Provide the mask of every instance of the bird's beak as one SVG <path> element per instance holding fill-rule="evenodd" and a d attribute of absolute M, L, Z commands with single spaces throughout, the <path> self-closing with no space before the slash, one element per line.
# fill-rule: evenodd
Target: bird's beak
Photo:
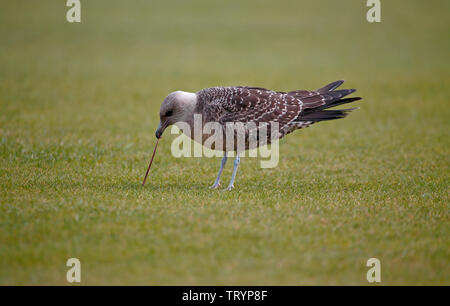
<path fill-rule="evenodd" d="M 161 122 L 160 122 L 157 129 L 155 133 L 156 138 L 159 138 L 157 139 L 161 138 L 162 135 L 165 129 L 165 127 L 161 125 Z"/>

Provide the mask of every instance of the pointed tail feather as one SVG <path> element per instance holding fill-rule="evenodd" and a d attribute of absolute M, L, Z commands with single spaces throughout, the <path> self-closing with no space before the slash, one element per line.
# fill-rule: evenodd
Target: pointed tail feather
<path fill-rule="evenodd" d="M 297 120 L 295 121 L 309 121 L 316 122 L 328 120 L 333 120 L 343 118 L 345 118 L 349 113 L 358 108 L 351 108 L 353 109 L 333 110 L 323 110 L 310 113 L 302 116 Z"/>
<path fill-rule="evenodd" d="M 318 111 L 334 107 L 340 105 L 350 103 L 361 100 L 363 98 L 359 97 L 351 97 L 353 98 L 348 98 L 337 100 L 331 103 L 326 104 L 313 109 L 306 109 L 304 112 L 306 113 Z"/>
<path fill-rule="evenodd" d="M 345 98 L 344 97 L 356 91 L 355 89 L 350 89 L 336 90 L 344 81 L 340 80 L 329 84 L 317 90 L 317 92 L 325 99 L 325 104 L 320 105 L 318 106 L 314 105 L 305 99 L 302 100 L 306 103 L 305 108 L 298 118 L 294 121 L 298 122 L 307 121 L 317 122 L 321 121 L 338 119 L 346 117 L 348 113 L 357 108 L 338 110 L 325 110 L 336 106 L 353 102 L 361 100 L 361 97 L 357 97 Z"/>
<path fill-rule="evenodd" d="M 316 91 L 320 93 L 325 93 L 331 91 L 332 91 L 337 88 L 344 83 L 344 80 L 339 80 L 334 82 L 333 82 L 317 90 Z"/>

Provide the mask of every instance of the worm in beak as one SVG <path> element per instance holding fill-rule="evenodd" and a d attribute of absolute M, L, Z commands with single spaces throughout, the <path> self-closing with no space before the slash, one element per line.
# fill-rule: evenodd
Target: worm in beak
<path fill-rule="evenodd" d="M 159 138 L 157 135 L 157 142 L 156 142 L 152 156 L 147 170 L 143 181 L 142 184 L 142 186 L 144 186 L 149 172 L 155 155 L 158 143 L 161 136 L 161 134 Z M 158 134 L 158 129 L 157 132 Z"/>

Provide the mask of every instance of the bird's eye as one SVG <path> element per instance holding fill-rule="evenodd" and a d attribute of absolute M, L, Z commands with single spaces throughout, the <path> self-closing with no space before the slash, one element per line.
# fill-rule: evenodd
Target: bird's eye
<path fill-rule="evenodd" d="M 165 117 L 169 117 L 174 113 L 172 112 L 174 111 L 170 110 L 165 113 Z"/>

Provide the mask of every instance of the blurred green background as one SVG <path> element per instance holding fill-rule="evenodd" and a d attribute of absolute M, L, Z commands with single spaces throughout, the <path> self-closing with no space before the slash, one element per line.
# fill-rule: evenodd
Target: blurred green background
<path fill-rule="evenodd" d="M 382 23 L 367 23 L 365 1 L 350 0 L 280 1 L 120 1 L 82 0 L 81 23 L 67 23 L 65 1 L 0 1 L 0 284 L 66 284 L 66 260 L 72 256 L 81 260 L 82 284 L 257 285 L 366 284 L 367 258 L 376 257 L 381 260 L 382 284 L 450 284 L 449 204 L 450 124 L 449 100 L 450 1 L 382 1 Z M 338 79 L 347 80 L 342 88 L 355 88 L 364 99 L 347 119 L 323 123 L 295 133 L 280 142 L 280 163 L 276 169 L 260 169 L 258 159 L 242 158 L 234 192 L 211 191 L 207 187 L 212 184 L 219 166 L 220 158 L 175 159 L 170 153 L 171 136 L 167 133 L 160 145 L 147 186 L 140 186 L 153 146 L 159 106 L 166 95 L 173 90 L 197 91 L 209 86 L 250 85 L 278 90 L 315 89 Z M 224 172 L 223 183 L 230 179 L 231 162 Z"/>

